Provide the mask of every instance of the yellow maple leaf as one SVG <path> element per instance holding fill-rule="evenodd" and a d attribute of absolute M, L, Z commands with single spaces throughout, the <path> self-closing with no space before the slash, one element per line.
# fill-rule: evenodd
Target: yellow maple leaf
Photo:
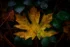
<path fill-rule="evenodd" d="M 46 37 L 52 37 L 50 36 L 54 35 L 58 33 L 53 31 L 54 30 L 46 31 L 45 30 L 46 28 L 50 28 L 52 26 L 48 23 L 50 23 L 52 19 L 52 13 L 46 15 L 44 14 L 42 19 L 39 25 L 40 13 L 40 11 L 36 11 L 38 10 L 34 7 L 32 7 L 29 12 L 28 15 L 29 13 L 29 17 L 32 23 L 32 24 L 29 23 L 25 15 L 21 16 L 19 14 L 15 14 L 16 16 L 16 21 L 20 24 L 18 25 L 13 26 L 18 28 L 28 30 L 26 32 L 22 31 L 24 32 L 18 32 L 14 33 L 15 35 L 20 37 L 21 38 L 25 38 L 25 40 L 29 38 L 32 38 L 32 41 L 37 35 L 38 39 L 40 39 Z"/>

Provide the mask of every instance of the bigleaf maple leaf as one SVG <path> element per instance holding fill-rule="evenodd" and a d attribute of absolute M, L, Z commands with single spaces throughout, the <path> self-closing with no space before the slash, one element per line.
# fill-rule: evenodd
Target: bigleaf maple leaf
<path fill-rule="evenodd" d="M 32 23 L 30 24 L 27 19 L 25 15 L 21 16 L 19 15 L 21 14 L 16 14 L 16 21 L 20 24 L 18 25 L 13 26 L 16 27 L 20 29 L 24 29 L 28 31 L 24 32 L 26 31 L 18 32 L 16 32 L 15 35 L 20 37 L 21 38 L 25 38 L 26 41 L 28 38 L 32 38 L 32 41 L 35 37 L 39 37 L 37 38 L 40 39 L 46 37 L 52 37 L 50 36 L 54 35 L 58 33 L 53 31 L 54 30 L 45 31 L 46 28 L 50 28 L 52 26 L 48 23 L 50 23 L 52 19 L 52 13 L 46 15 L 44 14 L 42 19 L 39 25 L 40 13 L 40 11 L 36 11 L 38 10 L 34 7 L 32 7 L 29 12 L 28 14 L 30 19 Z"/>

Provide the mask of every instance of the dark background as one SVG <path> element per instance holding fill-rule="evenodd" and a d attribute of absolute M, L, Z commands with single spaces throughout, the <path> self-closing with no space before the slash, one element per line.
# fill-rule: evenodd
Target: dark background
<path fill-rule="evenodd" d="M 52 9 L 54 13 L 56 13 L 62 10 L 64 10 L 68 12 L 69 14 L 70 12 L 70 0 L 51 0 L 49 3 L 49 8 Z M 13 35 L 8 35 L 5 37 L 4 35 L 5 33 L 6 32 L 9 30 L 1 29 L 3 26 L 9 26 L 4 24 L 1 28 L 0 26 L 0 39 L 1 37 L 0 42 L 0 47 L 15 47 L 15 45 L 13 43 L 13 37 L 9 37 L 11 36 Z M 64 36 L 56 45 L 56 47 L 70 47 L 70 44 L 69 46 L 70 43 L 68 39 L 67 41 L 67 35 L 68 34 L 64 33 Z M 1 16 L 2 13 L 2 9 L 7 8 L 7 4 L 9 0 L 0 0 L 0 16 Z M 41 44 L 38 42 L 34 43 L 32 47 L 41 47 Z M 54 47 L 55 45 L 56 44 L 52 44 L 50 45 L 48 46 L 50 47 Z M 57 34 L 57 38 L 60 38 L 61 34 Z M 38 45 L 35 43 L 38 43 L 39 46 L 35 46 Z M 2 18 L 0 17 L 0 22 Z M 3 37 L 3 35 L 4 36 L 4 40 Z M 32 0 L 35 1 L 37 0 Z M 1 25 L 1 21 L 0 23 Z M 17 47 L 19 47 L 18 45 Z M 19 1 L 21 0 L 18 0 Z M 43 11 L 44 11 L 44 10 L 43 9 Z M 2 35 L 1 36 L 1 34 L 2 34 Z M 30 45 L 30 47 L 31 47 L 31 46 Z M 15 1 L 16 1 L 16 0 L 15 0 Z"/>

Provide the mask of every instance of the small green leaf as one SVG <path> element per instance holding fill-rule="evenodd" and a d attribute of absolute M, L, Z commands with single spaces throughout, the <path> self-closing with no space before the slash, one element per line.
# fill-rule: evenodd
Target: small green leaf
<path fill-rule="evenodd" d="M 32 45 L 32 43 L 33 43 L 31 38 L 30 38 L 26 40 L 27 44 L 28 45 Z"/>
<path fill-rule="evenodd" d="M 15 6 L 16 4 L 17 3 L 13 1 L 9 1 L 8 4 L 9 7 Z"/>
<path fill-rule="evenodd" d="M 14 40 L 14 44 L 18 46 L 28 45 L 32 45 L 32 41 L 31 38 L 30 38 L 26 40 L 22 38 L 18 37 L 15 37 Z"/>
<path fill-rule="evenodd" d="M 38 6 L 42 3 L 38 0 L 35 4 L 37 5 L 35 6 Z"/>
<path fill-rule="evenodd" d="M 58 30 L 61 26 L 61 22 L 56 19 L 54 19 L 51 23 L 53 27 L 57 28 Z"/>
<path fill-rule="evenodd" d="M 23 42 L 25 41 L 21 41 L 22 39 L 18 37 L 15 37 L 14 40 L 14 44 L 16 45 L 20 45 L 25 44 Z"/>
<path fill-rule="evenodd" d="M 60 11 L 59 13 L 58 11 L 56 18 L 60 19 L 61 21 L 68 20 L 70 18 L 70 14 L 68 14 L 68 13 L 64 11 Z"/>
<path fill-rule="evenodd" d="M 47 9 L 48 8 L 48 4 L 46 2 L 42 1 L 40 4 L 40 7 L 43 9 Z"/>
<path fill-rule="evenodd" d="M 46 37 L 42 39 L 41 43 L 43 47 L 49 46 L 47 45 L 51 42 L 50 41 L 49 37 Z"/>
<path fill-rule="evenodd" d="M 55 36 L 51 36 L 50 39 L 51 42 L 56 43 L 56 39 Z"/>
<path fill-rule="evenodd" d="M 32 1 L 31 3 L 31 0 L 24 0 L 23 4 L 28 6 L 31 5 Z"/>
<path fill-rule="evenodd" d="M 20 14 L 25 8 L 24 6 L 16 6 L 15 9 L 16 12 Z"/>

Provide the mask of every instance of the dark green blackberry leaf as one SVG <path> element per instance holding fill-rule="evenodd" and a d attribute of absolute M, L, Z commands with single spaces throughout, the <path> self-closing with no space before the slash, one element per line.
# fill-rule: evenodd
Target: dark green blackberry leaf
<path fill-rule="evenodd" d="M 58 11 L 56 18 L 60 19 L 61 21 L 68 20 L 69 20 L 70 16 L 70 14 L 68 14 L 68 13 L 64 11 L 60 11 L 59 13 Z"/>
<path fill-rule="evenodd" d="M 23 4 L 28 6 L 31 5 L 31 0 L 24 0 Z"/>
<path fill-rule="evenodd" d="M 22 38 L 18 37 L 15 37 L 14 40 L 14 44 L 18 46 L 28 45 L 32 45 L 32 41 L 31 38 L 30 38 L 26 40 Z"/>
<path fill-rule="evenodd" d="M 49 46 L 47 45 L 51 42 L 50 41 L 49 37 L 46 37 L 42 39 L 41 43 L 43 47 Z"/>
<path fill-rule="evenodd" d="M 20 14 L 25 8 L 24 6 L 16 6 L 15 9 L 16 12 Z"/>
<path fill-rule="evenodd" d="M 21 38 L 17 37 L 15 37 L 14 40 L 14 44 L 18 46 L 23 45 L 25 42 L 23 38 L 23 42 Z"/>
<path fill-rule="evenodd" d="M 36 2 L 36 6 L 40 6 L 41 2 L 39 0 Z"/>
<path fill-rule="evenodd" d="M 44 9 L 48 8 L 48 4 L 47 3 L 43 1 L 43 2 L 40 3 L 40 7 L 43 9 Z"/>
<path fill-rule="evenodd" d="M 57 29 L 61 28 L 61 21 L 57 20 L 58 19 L 53 19 L 53 21 L 51 23 L 53 27 Z"/>
<path fill-rule="evenodd" d="M 33 42 L 32 41 L 30 37 L 29 39 L 25 40 L 27 41 L 27 45 L 32 45 Z"/>
<path fill-rule="evenodd" d="M 9 7 L 12 7 L 16 5 L 16 2 L 12 1 L 9 1 L 8 4 Z"/>
<path fill-rule="evenodd" d="M 56 43 L 56 37 L 55 36 L 51 36 L 50 39 L 51 42 Z"/>

